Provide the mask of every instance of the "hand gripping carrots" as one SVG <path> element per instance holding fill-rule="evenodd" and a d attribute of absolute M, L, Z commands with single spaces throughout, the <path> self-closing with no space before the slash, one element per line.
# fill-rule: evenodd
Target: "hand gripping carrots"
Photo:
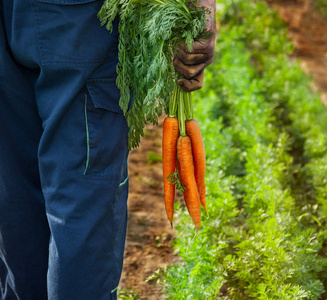
<path fill-rule="evenodd" d="M 175 190 L 176 188 L 184 192 L 184 199 L 189 213 L 196 228 L 199 228 L 201 224 L 201 203 L 207 213 L 205 194 L 205 153 L 204 146 L 199 126 L 197 122 L 193 117 L 191 95 L 176 85 L 170 101 L 169 112 L 169 116 L 165 119 L 163 127 L 162 153 L 163 163 L 164 191 L 166 213 L 171 225 L 173 221 Z"/>

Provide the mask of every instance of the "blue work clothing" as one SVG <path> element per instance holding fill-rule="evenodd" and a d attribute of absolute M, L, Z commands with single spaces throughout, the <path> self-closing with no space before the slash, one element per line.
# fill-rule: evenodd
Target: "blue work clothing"
<path fill-rule="evenodd" d="M 0 0 L 0 295 L 2 300 L 105 300 L 117 298 L 116 290 L 121 274 L 126 231 L 128 182 L 127 166 L 128 148 L 127 143 L 128 127 L 119 105 L 119 91 L 115 85 L 118 44 L 117 21 L 112 34 L 100 25 L 97 14 L 103 4 L 102 0 Z"/>

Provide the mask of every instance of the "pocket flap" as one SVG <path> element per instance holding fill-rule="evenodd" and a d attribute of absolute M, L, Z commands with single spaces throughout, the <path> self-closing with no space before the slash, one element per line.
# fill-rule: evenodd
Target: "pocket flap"
<path fill-rule="evenodd" d="M 120 93 L 118 88 L 115 83 L 115 79 L 95 79 L 93 80 L 89 80 L 86 85 L 89 93 L 93 102 L 95 108 L 99 108 L 122 114 L 123 112 L 119 105 Z"/>

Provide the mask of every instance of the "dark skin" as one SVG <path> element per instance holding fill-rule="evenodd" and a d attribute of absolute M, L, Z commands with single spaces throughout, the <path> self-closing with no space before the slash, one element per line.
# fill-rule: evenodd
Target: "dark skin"
<path fill-rule="evenodd" d="M 207 28 L 214 33 L 207 41 L 203 39 L 195 42 L 192 51 L 188 50 L 186 45 L 182 45 L 174 57 L 173 64 L 177 72 L 184 77 L 180 79 L 177 82 L 185 91 L 190 92 L 196 90 L 201 89 L 203 85 L 204 70 L 208 65 L 212 63 L 214 56 L 214 51 L 216 36 L 215 8 L 216 2 L 215 0 L 199 0 L 198 7 L 205 7 L 210 9 L 211 13 L 208 17 L 208 21 Z"/>

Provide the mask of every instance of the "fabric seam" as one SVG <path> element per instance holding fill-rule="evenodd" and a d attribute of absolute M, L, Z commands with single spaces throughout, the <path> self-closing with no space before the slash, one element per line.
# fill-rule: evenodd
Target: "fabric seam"
<path fill-rule="evenodd" d="M 30 1 L 33 8 L 34 19 L 35 31 L 38 46 L 39 54 L 39 65 L 40 67 L 43 63 L 42 50 L 42 45 L 41 38 L 39 32 L 40 32 L 38 16 L 38 9 L 34 3 L 32 2 L 34 1 Z"/>
<path fill-rule="evenodd" d="M 127 176 L 125 180 L 119 184 L 119 187 L 123 186 L 127 181 L 129 177 Z"/>
<path fill-rule="evenodd" d="M 88 123 L 87 108 L 87 93 L 85 96 L 85 104 L 84 108 L 85 120 L 86 132 L 87 150 L 87 156 L 85 169 L 83 175 L 87 175 L 86 174 L 88 168 L 89 162 L 90 150 L 89 133 Z"/>

